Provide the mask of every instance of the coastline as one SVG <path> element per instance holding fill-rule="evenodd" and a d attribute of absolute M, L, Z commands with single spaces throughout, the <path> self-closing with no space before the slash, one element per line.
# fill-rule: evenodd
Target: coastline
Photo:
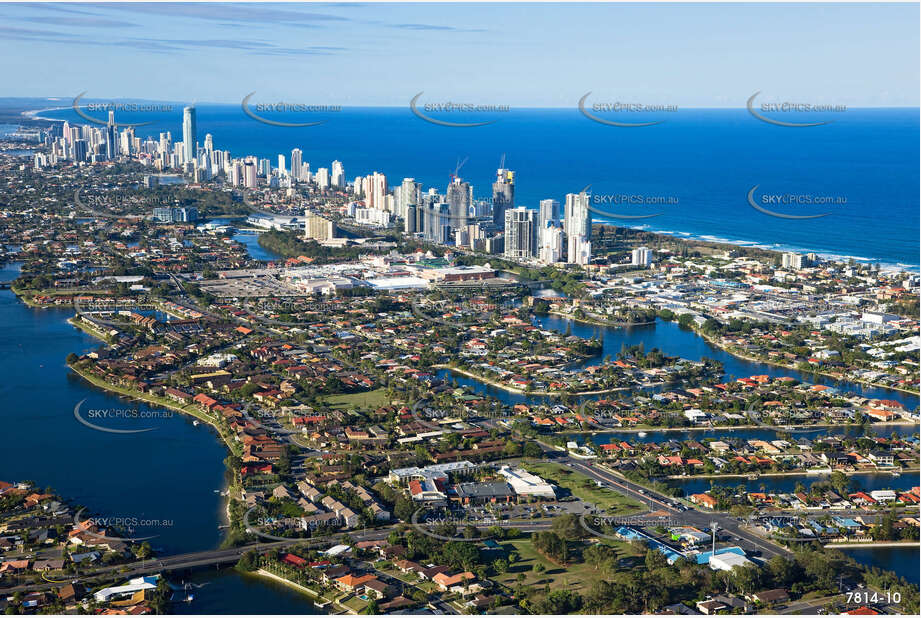
<path fill-rule="evenodd" d="M 794 244 L 780 243 L 738 238 L 728 238 L 708 233 L 654 229 L 650 224 L 630 225 L 616 219 L 599 216 L 593 221 L 594 225 L 614 226 L 665 237 L 681 241 L 690 241 L 734 249 L 753 249 L 777 253 L 790 252 L 807 253 L 812 252 L 826 260 L 846 264 L 850 259 L 862 264 L 880 263 L 882 269 L 915 273 L 921 272 L 921 264 L 905 263 L 877 257 L 852 255 L 842 248 L 839 253 L 834 250 L 817 250 L 813 247 L 807 247 Z M 69 106 L 56 107 L 22 111 L 21 115 L 28 120 L 61 123 L 63 119 L 46 116 L 58 111 L 65 111 L 73 109 Z M 235 104 L 212 104 L 218 107 L 237 108 Z M 903 258 L 910 261 L 917 256 L 913 256 Z M 369 109 L 393 109 L 389 107 L 376 108 Z M 169 103 L 165 101 L 155 101 L 161 103 Z"/>

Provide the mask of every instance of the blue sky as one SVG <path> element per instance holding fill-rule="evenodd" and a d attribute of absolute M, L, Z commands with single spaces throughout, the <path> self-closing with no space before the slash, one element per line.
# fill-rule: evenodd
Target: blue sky
<path fill-rule="evenodd" d="M 260 101 L 403 106 L 418 92 L 425 91 L 425 99 L 529 107 L 571 107 L 589 90 L 594 101 L 622 101 L 690 107 L 743 107 L 748 96 L 761 90 L 766 100 L 841 104 L 851 106 L 917 106 L 919 102 L 919 5 L 913 4 L 383 4 L 372 3 L 296 4 L 0 4 L 0 55 L 6 59 L 4 96 L 75 96 L 84 90 L 90 98 L 131 98 L 191 102 L 237 102 L 255 90 Z"/>

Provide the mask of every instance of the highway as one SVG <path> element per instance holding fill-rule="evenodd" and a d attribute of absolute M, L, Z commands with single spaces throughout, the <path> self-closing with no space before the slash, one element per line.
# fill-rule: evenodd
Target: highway
<path fill-rule="evenodd" d="M 709 530 L 712 521 L 736 543 L 750 552 L 759 552 L 766 559 L 777 555 L 786 556 L 793 555 L 790 551 L 743 528 L 735 518 L 725 513 L 688 508 L 684 510 L 672 506 L 673 499 L 658 492 L 628 480 L 603 467 L 561 452 L 554 447 L 542 442 L 537 442 L 547 450 L 555 454 L 555 461 L 584 474 L 593 480 L 599 481 L 648 506 L 650 509 L 664 511 L 673 519 L 685 525 Z"/>

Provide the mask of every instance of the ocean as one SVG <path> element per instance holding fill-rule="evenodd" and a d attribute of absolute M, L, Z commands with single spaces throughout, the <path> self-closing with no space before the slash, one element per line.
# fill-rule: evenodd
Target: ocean
<path fill-rule="evenodd" d="M 516 173 L 516 204 L 536 208 L 540 199 L 566 200 L 564 195 L 591 186 L 595 221 L 606 220 L 602 214 L 657 215 L 648 219 L 607 219 L 621 225 L 688 237 L 782 250 L 812 251 L 827 256 L 919 270 L 919 117 L 917 108 L 854 109 L 829 115 L 829 125 L 793 128 L 773 125 L 754 118 L 746 109 L 691 109 L 659 114 L 664 123 L 647 127 L 613 127 L 590 120 L 576 109 L 533 109 L 437 116 L 454 122 L 495 121 L 484 127 L 449 127 L 425 122 L 406 108 L 343 108 L 340 112 L 260 113 L 263 117 L 288 122 L 327 121 L 312 127 L 281 127 L 264 124 L 247 116 L 239 105 L 198 104 L 197 113 L 198 141 L 211 132 L 215 148 L 230 150 L 233 156 L 255 155 L 276 162 L 278 156 L 299 147 L 313 171 L 338 159 L 344 164 L 347 180 L 379 170 L 395 186 L 406 176 L 443 192 L 460 162 L 459 175 L 474 186 L 474 198 L 488 198 L 500 161 Z M 181 140 L 181 104 L 169 112 L 117 113 L 118 122 L 153 122 L 136 130 L 140 137 L 170 130 L 174 140 Z M 753 198 L 757 205 L 776 214 L 827 215 L 806 220 L 775 217 L 753 208 L 747 195 L 757 185 Z M 40 112 L 45 117 L 84 123 L 70 108 Z M 785 122 L 816 121 L 814 116 L 784 116 Z M 782 202 L 797 195 L 795 203 Z"/>

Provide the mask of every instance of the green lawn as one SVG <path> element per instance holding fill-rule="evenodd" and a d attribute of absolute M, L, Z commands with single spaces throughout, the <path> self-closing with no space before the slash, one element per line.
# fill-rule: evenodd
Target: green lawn
<path fill-rule="evenodd" d="M 340 604 L 351 609 L 358 613 L 365 609 L 368 604 L 369 603 L 355 596 L 352 596 L 351 598 Z"/>
<path fill-rule="evenodd" d="M 496 581 L 513 588 L 518 584 L 517 578 L 519 573 L 525 574 L 524 586 L 541 588 L 549 584 L 551 590 L 563 588 L 578 591 L 586 591 L 594 581 L 604 577 L 603 573 L 583 563 L 578 554 L 572 557 L 570 564 L 566 567 L 561 567 L 545 558 L 534 549 L 529 536 L 500 543 L 507 552 L 516 551 L 520 557 L 518 561 L 511 565 L 508 572 L 494 577 Z M 634 555 L 630 544 L 626 542 L 621 543 L 610 541 L 605 542 L 618 550 L 619 559 Z M 536 574 L 532 567 L 537 563 L 543 564 L 545 571 Z M 574 543 L 570 546 L 575 552 L 579 544 Z"/>
<path fill-rule="evenodd" d="M 376 409 L 390 404 L 386 388 L 379 388 L 371 391 L 348 394 L 331 395 L 324 398 L 324 400 L 329 406 L 339 408 L 349 408 L 356 406 L 360 409 Z"/>
<path fill-rule="evenodd" d="M 590 502 L 599 508 L 612 515 L 628 515 L 642 512 L 647 509 L 640 503 L 625 495 L 608 488 L 599 488 L 592 479 L 581 473 L 573 471 L 560 464 L 545 462 L 537 463 L 524 463 L 522 467 L 561 487 L 569 490 L 575 496 L 586 502 Z"/>

